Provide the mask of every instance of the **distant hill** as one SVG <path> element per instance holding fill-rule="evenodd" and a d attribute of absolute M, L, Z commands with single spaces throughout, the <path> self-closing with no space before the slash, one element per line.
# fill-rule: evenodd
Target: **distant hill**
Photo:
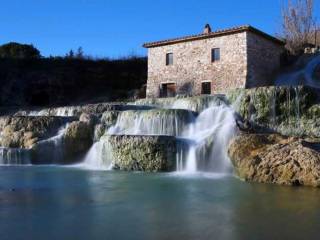
<path fill-rule="evenodd" d="M 115 60 L 92 60 L 86 57 L 79 58 L 71 56 L 52 58 L 44 58 L 36 51 L 31 52 L 28 56 L 31 45 L 22 45 L 10 44 L 12 51 L 8 50 L 8 44 L 4 47 L 0 47 L 0 107 L 17 106 L 41 106 L 64 105 L 103 101 L 110 101 L 130 98 L 138 94 L 143 95 L 143 92 L 137 92 L 146 83 L 147 77 L 147 58 L 133 57 Z"/>

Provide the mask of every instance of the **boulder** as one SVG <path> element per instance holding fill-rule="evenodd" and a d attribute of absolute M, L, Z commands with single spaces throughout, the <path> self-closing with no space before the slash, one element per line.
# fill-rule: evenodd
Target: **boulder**
<path fill-rule="evenodd" d="M 52 117 L 41 116 L 36 117 L 24 116 L 16 116 L 12 117 L 0 117 L 0 129 L 1 133 L 0 144 L 2 147 L 13 148 L 21 148 L 30 149 L 35 144 L 39 141 L 49 138 L 57 134 L 58 130 L 62 127 L 68 122 L 72 121 L 72 118 Z"/>
<path fill-rule="evenodd" d="M 229 148 L 229 156 L 234 166 L 236 174 L 242 179 L 248 181 L 266 183 L 271 183 L 287 185 L 299 185 L 320 187 L 320 153 L 312 149 L 303 140 L 295 138 L 288 138 L 275 134 L 242 134 L 231 141 Z"/>
<path fill-rule="evenodd" d="M 164 172 L 169 171 L 174 171 L 176 168 L 176 140 L 174 137 L 164 136 L 135 136 L 115 135 L 105 137 L 108 142 L 114 159 L 113 165 L 115 169 L 130 171 Z"/>
<path fill-rule="evenodd" d="M 105 134 L 106 128 L 107 127 L 103 124 L 97 124 L 96 126 L 95 124 L 94 131 L 94 142 L 95 142 L 99 141 L 101 137 Z"/>
<path fill-rule="evenodd" d="M 101 123 L 106 127 L 104 128 L 108 128 L 115 124 L 116 124 L 118 116 L 119 116 L 120 112 L 121 111 L 107 111 L 105 112 L 104 112 L 101 118 Z"/>
<path fill-rule="evenodd" d="M 80 116 L 79 121 L 82 122 L 87 123 L 92 126 L 96 123 L 97 119 L 95 115 L 91 114 L 83 113 Z"/>
<path fill-rule="evenodd" d="M 71 162 L 75 158 L 79 157 L 86 153 L 91 146 L 93 142 L 93 126 L 86 122 L 82 122 L 78 121 L 79 122 L 73 122 L 69 124 L 66 130 L 64 138 L 64 146 L 65 158 L 70 160 Z"/>
<path fill-rule="evenodd" d="M 118 116 L 119 116 L 120 112 L 121 111 L 107 111 L 103 113 L 100 119 L 99 123 L 94 126 L 94 141 L 99 141 L 101 137 L 105 134 L 107 129 L 116 124 Z"/>

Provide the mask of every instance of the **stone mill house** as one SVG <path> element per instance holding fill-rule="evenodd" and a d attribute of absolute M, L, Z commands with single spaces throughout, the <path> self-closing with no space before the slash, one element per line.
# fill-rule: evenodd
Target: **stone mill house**
<path fill-rule="evenodd" d="M 217 31 L 211 31 L 211 27 L 207 24 L 202 34 L 148 43 L 142 45 L 148 49 L 148 70 L 147 97 L 172 97 L 178 94 L 185 95 L 194 95 L 220 93 L 225 93 L 227 90 L 237 88 L 250 88 L 260 86 L 270 85 L 273 73 L 279 69 L 280 65 L 280 59 L 284 49 L 284 42 L 251 26 L 244 26 Z"/>

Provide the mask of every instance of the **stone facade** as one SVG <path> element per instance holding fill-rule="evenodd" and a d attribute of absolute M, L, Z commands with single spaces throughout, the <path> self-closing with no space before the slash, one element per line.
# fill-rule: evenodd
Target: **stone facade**
<path fill-rule="evenodd" d="M 148 73 L 147 98 L 160 97 L 161 93 L 161 88 L 163 84 L 173 83 L 176 87 L 176 94 L 201 95 L 202 82 L 211 82 L 211 93 L 225 93 L 227 90 L 237 88 L 246 88 L 264 85 L 269 85 L 270 75 L 280 67 L 280 57 L 283 50 L 283 44 L 278 40 L 257 30 L 247 26 L 239 28 L 211 33 L 211 32 L 189 37 L 147 44 L 143 45 L 148 48 Z M 220 60 L 212 62 L 212 49 L 220 48 Z M 169 52 L 173 54 L 173 65 L 166 65 L 166 56 Z"/>
<path fill-rule="evenodd" d="M 280 61 L 284 48 L 280 45 L 273 42 L 259 35 L 255 34 L 251 32 L 246 32 L 247 50 L 247 69 L 246 88 L 251 88 L 265 86 L 269 86 L 273 84 L 273 75 L 279 70 L 280 66 Z"/>

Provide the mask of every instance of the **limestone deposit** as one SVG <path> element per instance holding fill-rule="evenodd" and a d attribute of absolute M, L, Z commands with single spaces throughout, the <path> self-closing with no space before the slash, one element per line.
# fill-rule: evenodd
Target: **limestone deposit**
<path fill-rule="evenodd" d="M 235 168 L 235 173 L 242 179 L 248 181 L 266 183 L 273 183 L 287 185 L 299 185 L 319 187 L 320 185 L 320 153 L 317 151 L 311 148 L 312 144 L 296 138 L 288 138 L 275 134 L 244 134 L 235 138 L 231 143 L 229 147 L 229 155 Z"/>
<path fill-rule="evenodd" d="M 109 136 L 108 140 L 112 148 L 112 154 L 114 158 L 113 165 L 115 169 L 130 171 L 142 171 L 153 172 L 174 171 L 176 168 L 176 141 L 174 137 L 164 136 L 129 136 L 119 135 L 117 136 Z"/>

